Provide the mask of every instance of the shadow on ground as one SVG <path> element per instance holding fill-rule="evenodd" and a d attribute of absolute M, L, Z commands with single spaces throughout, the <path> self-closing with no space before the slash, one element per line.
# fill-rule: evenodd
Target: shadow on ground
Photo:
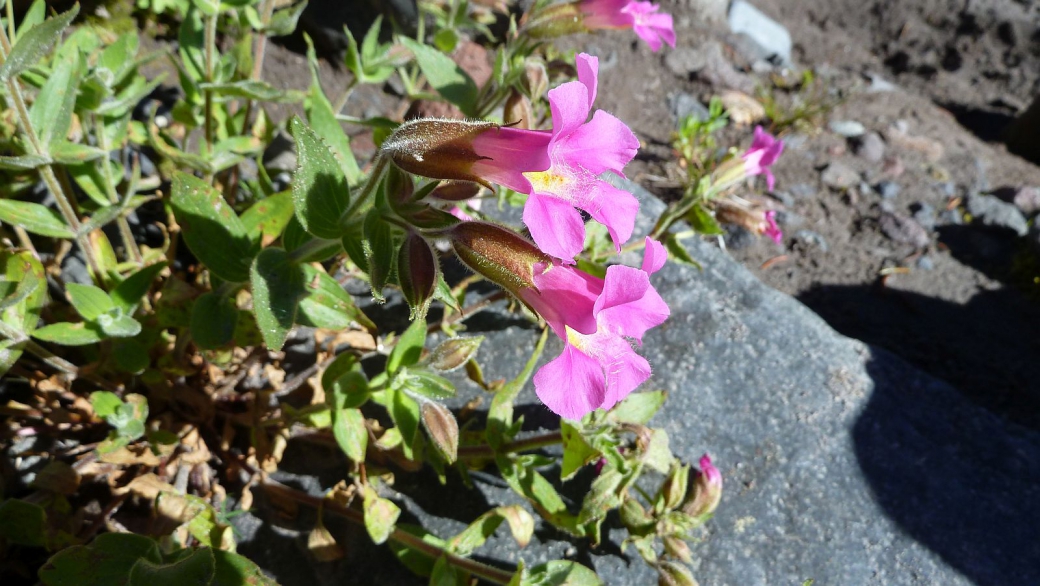
<path fill-rule="evenodd" d="M 944 561 L 980 586 L 1002 586 L 1010 584 L 1040 584 L 1040 483 L 1040 441 L 1035 433 L 1009 423 L 951 396 L 951 390 L 924 376 L 910 382 L 888 366 L 893 361 L 874 358 L 868 365 L 868 372 L 875 382 L 875 391 L 852 429 L 856 457 L 880 506 L 905 532 L 942 557 Z"/>

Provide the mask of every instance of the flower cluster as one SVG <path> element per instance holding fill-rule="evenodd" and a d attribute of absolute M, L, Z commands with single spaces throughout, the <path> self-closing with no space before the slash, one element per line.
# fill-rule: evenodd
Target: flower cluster
<path fill-rule="evenodd" d="M 634 0 L 584 0 L 579 4 L 583 15 L 583 25 L 590 30 L 599 29 L 631 29 L 656 52 L 666 43 L 674 49 L 676 38 L 671 15 L 657 12 L 660 7 L 650 2 Z"/>
<path fill-rule="evenodd" d="M 406 171 L 434 178 L 497 184 L 528 195 L 522 216 L 534 242 L 491 224 L 468 221 L 468 217 L 456 214 L 463 222 L 449 233 L 458 256 L 476 271 L 507 288 L 544 319 L 565 344 L 564 352 L 535 375 L 536 393 L 549 408 L 566 418 L 579 418 L 597 408 L 610 408 L 650 376 L 650 365 L 632 349 L 629 339 L 640 342 L 646 330 L 664 322 L 669 310 L 648 279 L 664 264 L 666 255 L 661 244 L 648 239 L 642 268 L 610 266 L 603 280 L 584 273 L 571 266 L 584 247 L 585 228 L 580 209 L 606 227 L 618 253 L 632 235 L 640 203 L 631 193 L 616 188 L 601 177 L 608 172 L 623 176 L 623 168 L 633 158 L 640 144 L 627 125 L 606 112 L 591 110 L 597 93 L 598 58 L 583 53 L 576 57 L 577 81 L 567 82 L 548 92 L 553 125 L 551 130 L 531 130 L 478 122 L 418 119 L 404 124 L 383 143 L 382 152 Z"/>

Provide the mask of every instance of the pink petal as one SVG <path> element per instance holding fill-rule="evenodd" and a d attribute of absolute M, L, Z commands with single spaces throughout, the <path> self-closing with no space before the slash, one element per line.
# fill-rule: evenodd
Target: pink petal
<path fill-rule="evenodd" d="M 552 136 L 551 132 L 519 129 L 507 127 L 500 127 L 481 133 L 472 142 L 474 151 L 485 159 L 477 161 L 471 167 L 473 173 L 491 182 L 499 184 L 521 193 L 530 193 L 532 190 L 530 182 L 522 173 L 543 171 L 549 168 L 548 146 Z"/>
<path fill-rule="evenodd" d="M 607 268 L 603 291 L 596 301 L 593 312 L 601 328 L 607 330 L 616 335 L 621 335 L 641 340 L 647 330 L 664 322 L 670 314 L 668 306 L 649 282 L 649 275 L 642 270 L 621 265 L 615 265 Z"/>
<path fill-rule="evenodd" d="M 569 266 L 557 265 L 546 268 L 536 264 L 535 283 L 538 291 L 524 290 L 521 295 L 546 321 L 557 335 L 566 340 L 566 326 L 581 334 L 593 334 L 599 328 L 594 316 L 594 306 L 603 289 L 604 281 Z"/>
<path fill-rule="evenodd" d="M 533 240 L 542 251 L 561 260 L 572 263 L 575 256 L 583 250 L 585 234 L 584 224 L 580 214 L 569 203 L 550 197 L 535 194 L 529 196 L 524 208 L 523 220 L 530 231 Z"/>
<path fill-rule="evenodd" d="M 568 135 L 576 130 L 587 121 L 590 111 L 589 88 L 580 81 L 573 81 L 562 84 L 548 92 L 548 98 L 552 115 L 553 127 L 552 133 L 554 140 L 558 137 Z"/>
<path fill-rule="evenodd" d="M 667 259 L 667 252 L 663 244 L 646 236 L 645 245 L 644 258 L 642 264 L 642 270 L 649 274 L 653 274 L 663 267 Z"/>
<path fill-rule="evenodd" d="M 568 344 L 564 349 L 561 355 L 541 368 L 534 376 L 535 391 L 540 400 L 553 412 L 567 419 L 579 419 L 603 404 L 605 389 L 605 382 L 603 369 L 597 361 Z"/>
<path fill-rule="evenodd" d="M 580 7 L 584 15 L 582 21 L 583 25 L 590 29 L 628 28 L 632 26 L 632 16 L 622 11 L 631 0 L 584 0 Z"/>
<path fill-rule="evenodd" d="M 613 355 L 612 360 L 604 364 L 606 385 L 605 396 L 599 408 L 609 409 L 622 400 L 649 378 L 651 374 L 651 368 L 646 359 L 636 353 L 621 339 L 621 344 L 617 345 L 617 353 Z"/>
<path fill-rule="evenodd" d="M 596 181 L 593 185 L 590 203 L 580 206 L 586 211 L 597 221 L 604 225 L 608 230 L 615 245 L 616 250 L 619 254 L 622 246 L 632 236 L 639 207 L 639 202 L 631 193 L 617 188 L 604 181 Z"/>
<path fill-rule="evenodd" d="M 576 55 L 575 62 L 578 81 L 586 86 L 588 93 L 588 108 L 591 109 L 597 94 L 598 70 L 598 57 L 583 53 Z"/>
<path fill-rule="evenodd" d="M 639 141 L 630 128 L 617 118 L 599 109 L 590 121 L 566 135 L 556 135 L 550 147 L 554 158 L 564 159 L 572 166 L 582 167 L 597 176 L 608 170 L 624 176 L 623 169 L 635 156 L 639 148 Z"/>

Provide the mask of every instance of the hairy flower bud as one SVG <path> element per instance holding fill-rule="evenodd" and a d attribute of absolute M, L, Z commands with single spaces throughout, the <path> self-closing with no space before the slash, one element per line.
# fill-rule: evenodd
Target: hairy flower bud
<path fill-rule="evenodd" d="M 534 278 L 537 264 L 547 264 L 551 262 L 550 257 L 540 251 L 536 245 L 519 234 L 501 226 L 485 222 L 463 222 L 451 228 L 446 233 L 458 257 L 475 272 L 494 282 L 519 297 L 522 289 L 536 289 Z"/>
<path fill-rule="evenodd" d="M 533 125 L 533 111 L 530 100 L 524 95 L 518 91 L 513 90 L 504 105 L 504 110 L 503 117 L 504 121 L 513 125 L 513 127 L 523 129 L 530 129 Z"/>
<path fill-rule="evenodd" d="M 405 298 L 411 310 L 411 319 L 424 318 L 429 308 L 439 277 L 439 263 L 437 257 L 429 243 L 420 235 L 414 232 L 408 232 L 398 254 L 398 275 L 401 288 Z"/>
<path fill-rule="evenodd" d="M 459 436 L 459 429 L 457 421 L 451 411 L 439 403 L 432 401 L 424 401 L 421 407 L 421 421 L 437 449 L 449 464 L 454 463 L 457 459 L 457 455 Z"/>
<path fill-rule="evenodd" d="M 526 14 L 521 22 L 520 34 L 533 38 L 551 38 L 584 32 L 586 28 L 582 25 L 583 15 L 578 3 L 565 3 L 563 4 L 553 4 L 535 12 Z"/>
<path fill-rule="evenodd" d="M 687 492 L 689 477 L 689 466 L 672 466 L 674 467 L 662 486 L 661 491 L 663 498 L 663 505 L 666 510 L 670 510 L 680 506 Z"/>
<path fill-rule="evenodd" d="M 482 133 L 498 127 L 490 122 L 436 119 L 417 119 L 406 122 L 397 128 L 383 143 L 380 151 L 389 157 L 399 168 L 412 173 L 430 178 L 478 182 L 490 188 L 490 184 L 473 170 L 474 163 L 486 158 L 475 151 L 472 141 Z"/>
<path fill-rule="evenodd" d="M 699 517 L 712 514 L 717 508 L 722 496 L 722 477 L 706 453 L 699 461 L 701 469 L 694 481 L 693 493 L 688 497 L 682 508 L 683 512 L 694 517 Z"/>
<path fill-rule="evenodd" d="M 666 536 L 662 538 L 664 546 L 665 552 L 669 555 L 687 564 L 692 564 L 692 553 L 687 543 L 681 538 L 673 536 Z"/>
<path fill-rule="evenodd" d="M 657 569 L 659 573 L 658 586 L 697 586 L 697 582 L 687 568 L 680 564 L 672 562 L 660 562 Z"/>
<path fill-rule="evenodd" d="M 449 182 L 438 186 L 431 192 L 427 196 L 427 198 L 437 200 L 453 202 L 465 201 L 474 198 L 480 191 L 480 186 L 469 182 Z"/>

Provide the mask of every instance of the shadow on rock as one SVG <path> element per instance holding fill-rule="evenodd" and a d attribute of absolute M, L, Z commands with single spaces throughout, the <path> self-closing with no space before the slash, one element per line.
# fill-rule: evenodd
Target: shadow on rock
<path fill-rule="evenodd" d="M 876 285 L 872 286 L 817 286 L 798 296 L 799 300 L 816 312 L 840 333 L 889 350 L 935 377 L 945 380 L 975 402 L 1003 417 L 1040 431 L 1040 338 L 1036 334 L 1040 319 L 1040 306 L 1017 291 L 1008 287 L 978 294 L 964 305 Z"/>
<path fill-rule="evenodd" d="M 875 380 L 875 390 L 852 429 L 856 457 L 879 505 L 900 528 L 980 586 L 1001 586 L 1011 584 L 1040 584 L 1040 487 L 1040 441 L 1035 433 L 1001 420 L 955 396 L 953 390 L 924 375 L 907 381 L 904 370 L 891 368 L 892 361 L 876 357 L 867 364 L 868 373 Z"/>

